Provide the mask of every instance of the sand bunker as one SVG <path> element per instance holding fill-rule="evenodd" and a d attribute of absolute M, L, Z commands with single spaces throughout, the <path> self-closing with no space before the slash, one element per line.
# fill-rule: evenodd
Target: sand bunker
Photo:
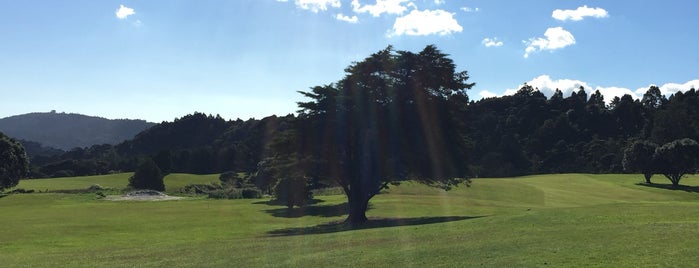
<path fill-rule="evenodd" d="M 158 191 L 150 190 L 139 190 L 131 192 L 122 195 L 114 195 L 106 196 L 104 200 L 117 201 L 155 201 L 178 200 L 184 198 L 182 197 L 170 196 Z"/>

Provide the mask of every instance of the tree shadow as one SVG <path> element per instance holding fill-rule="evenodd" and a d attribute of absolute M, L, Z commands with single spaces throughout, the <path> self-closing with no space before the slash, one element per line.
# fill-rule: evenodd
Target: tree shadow
<path fill-rule="evenodd" d="M 261 201 L 254 202 L 251 204 L 262 204 L 272 206 L 284 206 L 286 205 L 283 201 L 279 200 L 271 199 L 273 200 Z M 312 199 L 305 202 L 310 205 L 315 204 L 317 204 L 325 202 L 324 200 L 318 199 Z"/>
<path fill-rule="evenodd" d="M 699 193 L 699 186 L 695 186 L 679 185 L 675 187 L 671 184 L 658 184 L 636 183 L 636 185 L 653 188 L 663 189 L 670 190 L 676 190 L 688 192 L 693 193 Z"/>
<path fill-rule="evenodd" d="M 282 208 L 270 209 L 264 211 L 275 217 L 292 218 L 297 218 L 305 216 L 310 216 L 333 217 L 345 215 L 348 213 L 348 203 L 345 203 L 333 205 L 313 206 L 295 207 L 290 209 L 285 207 Z"/>
<path fill-rule="evenodd" d="M 420 225 L 440 223 L 457 221 L 481 218 L 486 216 L 445 216 L 441 217 L 430 217 L 408 218 L 371 218 L 365 223 L 357 225 L 350 224 L 343 221 L 339 222 L 332 222 L 309 227 L 289 228 L 270 231 L 268 234 L 272 236 L 294 236 L 299 235 L 322 234 L 332 233 L 356 230 L 394 227 Z"/>

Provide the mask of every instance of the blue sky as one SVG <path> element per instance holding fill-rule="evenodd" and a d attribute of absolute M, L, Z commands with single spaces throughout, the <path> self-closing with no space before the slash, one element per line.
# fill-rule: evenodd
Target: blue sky
<path fill-rule="evenodd" d="M 301 97 L 296 91 L 337 81 L 344 75 L 344 67 L 390 45 L 400 50 L 418 51 L 432 43 L 456 61 L 458 70 L 467 70 L 476 86 L 467 93 L 473 99 L 510 93 L 525 82 L 540 88 L 547 95 L 557 87 L 568 93 L 582 84 L 590 91 L 600 89 L 608 101 L 614 96 L 628 93 L 638 97 L 651 85 L 659 85 L 666 94 L 699 86 L 699 15 L 699 1 L 529 1 L 383 0 L 273 0 L 201 1 L 155 0 L 111 1 L 77 0 L 68 1 L 0 0 L 0 117 L 53 110 L 115 118 L 137 118 L 157 122 L 168 121 L 196 111 L 219 115 L 229 119 L 261 118 L 273 114 L 282 115 L 294 112 Z"/>

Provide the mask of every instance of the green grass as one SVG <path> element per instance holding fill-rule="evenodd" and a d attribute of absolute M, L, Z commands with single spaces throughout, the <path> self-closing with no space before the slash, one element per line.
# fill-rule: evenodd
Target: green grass
<path fill-rule="evenodd" d="M 643 180 L 641 175 L 606 175 L 562 174 L 500 179 L 475 179 L 471 188 L 462 186 L 448 192 L 414 183 L 404 183 L 373 199 L 368 215 L 373 220 L 366 228 L 350 229 L 333 223 L 345 219 L 342 210 L 344 197 L 340 195 L 321 196 L 322 202 L 304 210 L 287 211 L 284 207 L 266 204 L 265 200 L 222 200 L 192 199 L 158 202 L 112 202 L 97 199 L 93 194 L 70 194 L 42 193 L 10 195 L 0 199 L 0 261 L 3 267 L 188 266 L 255 267 L 263 266 L 300 267 L 352 266 L 357 267 L 387 266 L 392 267 L 567 267 L 571 266 L 640 267 L 652 266 L 689 267 L 699 262 L 699 177 L 684 178 L 682 184 L 691 186 L 679 191 L 636 185 Z M 97 183 L 110 188 L 125 184 L 128 174 L 95 177 L 24 181 L 18 186 L 27 189 L 85 187 Z M 166 181 L 166 188 L 216 179 L 216 176 L 171 175 Z M 654 182 L 669 183 L 666 179 L 657 176 Z"/>
<path fill-rule="evenodd" d="M 15 188 L 21 188 L 27 190 L 32 190 L 44 192 L 67 190 L 79 190 L 86 189 L 92 185 L 97 184 L 103 187 L 119 190 L 127 188 L 129 178 L 134 173 L 120 173 L 116 174 L 94 176 L 42 179 L 21 180 Z M 164 179 L 166 186 L 166 192 L 171 193 L 176 193 L 187 184 L 208 184 L 214 182 L 220 182 L 218 174 L 205 175 L 179 174 L 168 174 Z"/>

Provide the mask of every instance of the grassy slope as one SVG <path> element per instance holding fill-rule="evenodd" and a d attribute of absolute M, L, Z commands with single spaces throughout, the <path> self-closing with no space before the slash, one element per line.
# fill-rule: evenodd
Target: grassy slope
<path fill-rule="evenodd" d="M 392 188 L 389 193 L 375 197 L 368 215 L 375 218 L 373 228 L 354 230 L 342 230 L 321 225 L 345 218 L 339 209 L 344 196 L 322 196 L 324 201 L 305 214 L 288 214 L 283 207 L 267 205 L 259 200 L 203 200 L 199 199 L 159 202 L 112 202 L 97 200 L 94 195 L 40 194 L 11 195 L 0 199 L 0 261 L 5 267 L 22 266 L 291 266 L 311 267 L 336 265 L 347 266 L 491 266 L 498 267 L 545 266 L 692 266 L 699 262 L 699 193 L 651 188 L 634 184 L 641 181 L 640 176 L 563 174 L 504 179 L 476 179 L 472 188 L 461 187 L 449 192 L 410 183 Z M 23 181 L 20 187 L 41 189 L 59 181 Z M 83 188 L 107 179 L 100 177 L 60 180 L 87 180 Z M 699 186 L 699 176 L 682 180 L 685 185 Z M 187 175 L 179 179 L 166 179 L 166 184 L 183 183 Z M 656 181 L 666 183 L 657 176 Z M 27 182 L 38 183 L 30 187 Z M 197 180 L 207 180 L 194 175 Z"/>

